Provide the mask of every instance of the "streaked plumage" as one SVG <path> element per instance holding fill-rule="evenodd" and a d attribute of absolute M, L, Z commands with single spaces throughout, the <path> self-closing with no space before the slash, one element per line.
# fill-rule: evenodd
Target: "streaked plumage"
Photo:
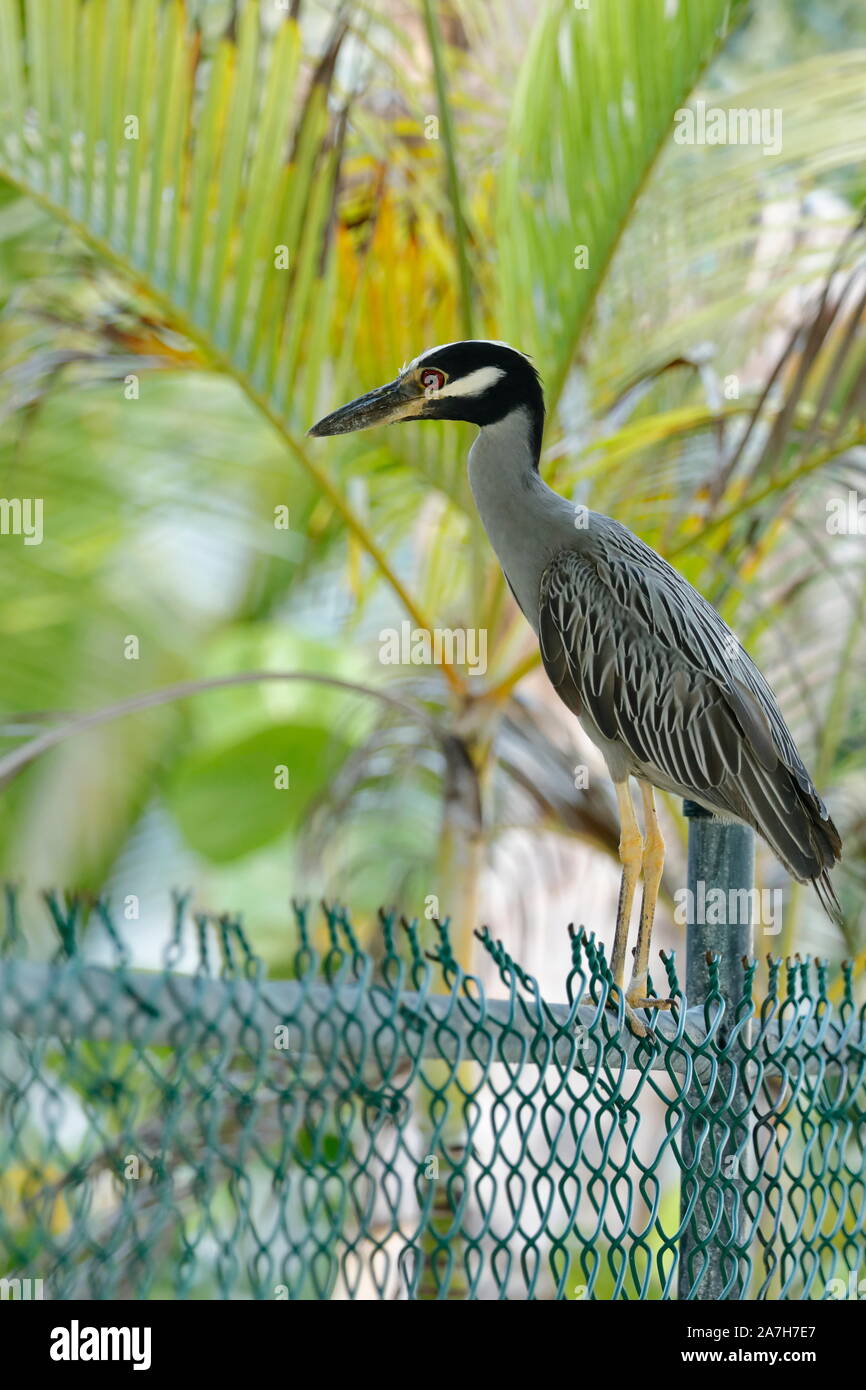
<path fill-rule="evenodd" d="M 656 787 L 695 800 L 717 814 L 745 822 L 762 835 L 794 878 L 813 882 L 826 909 L 835 917 L 839 907 L 827 874 L 842 850 L 839 835 L 798 753 L 769 685 L 715 609 L 671 566 L 623 526 L 609 518 L 592 514 L 581 547 L 559 551 L 544 571 L 540 594 L 539 639 L 544 666 L 560 698 L 581 720 L 601 748 L 615 781 L 628 774 L 647 780 Z"/>

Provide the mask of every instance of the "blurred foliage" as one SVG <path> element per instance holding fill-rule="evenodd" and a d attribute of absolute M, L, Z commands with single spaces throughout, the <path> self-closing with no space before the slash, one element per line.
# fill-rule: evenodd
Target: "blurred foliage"
<path fill-rule="evenodd" d="M 761 662 L 846 837 L 847 950 L 859 949 L 866 834 L 863 811 L 863 614 L 866 568 L 862 537 L 827 535 L 826 500 L 863 485 L 863 251 L 856 202 L 866 148 L 863 19 L 844 0 L 748 7 L 728 0 L 621 0 L 580 10 L 570 1 L 483 3 L 315 6 L 168 0 L 0 0 L 0 459 L 3 496 L 44 498 L 44 543 L 0 537 L 1 734 L 10 751 L 55 725 L 71 733 L 9 783 L 0 814 L 0 852 L 6 872 L 151 900 L 174 882 L 190 882 L 209 907 L 244 902 L 255 927 L 276 933 L 283 899 L 301 883 L 350 896 L 357 913 L 395 896 L 414 914 L 429 896 L 471 928 L 481 867 L 508 832 L 530 834 L 539 894 L 550 891 L 550 837 L 562 831 L 613 852 L 618 832 L 605 778 L 575 793 L 573 728 L 539 679 L 533 639 L 511 601 L 472 507 L 465 476 L 466 426 L 372 432 L 316 445 L 303 435 L 316 416 L 384 379 L 425 346 L 473 333 L 510 340 L 536 357 L 551 406 L 542 469 L 555 487 L 629 523 L 715 601 Z M 401 697 L 388 708 L 338 689 L 274 682 L 209 693 L 78 729 L 79 716 L 175 682 L 263 669 L 323 673 Z M 381 666 L 378 633 L 407 619 L 415 626 L 487 628 L 489 672 Z M 672 140 L 676 112 L 696 96 L 731 106 L 780 109 L 785 137 L 777 156 L 755 145 L 685 146 Z M 829 954 L 842 947 L 803 898 L 808 943 Z M 289 765 L 289 790 L 274 787 L 275 765 Z"/>

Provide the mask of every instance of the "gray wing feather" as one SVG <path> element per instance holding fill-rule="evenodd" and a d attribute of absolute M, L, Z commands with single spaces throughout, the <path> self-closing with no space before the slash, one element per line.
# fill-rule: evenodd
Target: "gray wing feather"
<path fill-rule="evenodd" d="M 544 666 L 561 699 L 577 714 L 587 714 L 603 737 L 625 748 L 630 772 L 698 800 L 720 813 L 740 818 L 762 833 L 796 879 L 821 879 L 818 887 L 833 896 L 825 872 L 839 856 L 840 839 L 799 755 L 769 686 L 717 612 L 671 567 L 633 534 L 618 526 L 597 551 L 565 549 L 556 554 L 542 576 L 538 633 Z"/>

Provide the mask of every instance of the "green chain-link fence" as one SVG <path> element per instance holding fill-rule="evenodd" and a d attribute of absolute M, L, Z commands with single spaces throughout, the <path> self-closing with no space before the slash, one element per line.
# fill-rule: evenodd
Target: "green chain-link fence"
<path fill-rule="evenodd" d="M 88 963 L 81 903 L 48 900 L 62 946 L 51 961 L 27 959 L 14 895 L 9 891 L 0 979 L 0 1275 L 6 1296 L 69 1298 L 629 1298 L 843 1298 L 864 1273 L 864 1016 L 845 971 L 833 1006 L 823 963 L 771 963 L 767 997 L 752 1005 L 756 963 L 744 962 L 742 996 L 732 1018 L 713 985 L 719 960 L 710 961 L 710 992 L 701 1009 L 686 1011 L 672 959 L 664 961 L 675 1010 L 659 1016 L 654 1039 L 634 1039 L 610 1006 L 608 966 L 593 940 L 575 932 L 563 1003 L 547 1004 L 534 981 L 486 934 L 481 937 L 502 982 L 492 998 L 457 967 L 445 927 L 399 923 L 383 914 L 376 950 L 364 951 L 342 909 L 326 910 L 327 950 L 315 951 L 313 917 L 297 909 L 297 947 L 290 979 L 269 980 L 232 920 L 184 922 L 184 904 L 176 903 L 174 938 L 161 971 L 132 970 L 106 905 L 90 907 L 115 957 L 111 968 Z M 176 969 L 187 931 L 197 936 L 198 971 Z"/>

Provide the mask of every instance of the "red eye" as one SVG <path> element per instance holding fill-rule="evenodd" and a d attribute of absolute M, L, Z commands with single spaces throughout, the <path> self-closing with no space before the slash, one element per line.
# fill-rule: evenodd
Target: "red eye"
<path fill-rule="evenodd" d="M 431 394 L 441 389 L 445 385 L 446 379 L 445 373 L 433 368 L 422 369 L 421 378 L 421 382 L 426 394 Z"/>

